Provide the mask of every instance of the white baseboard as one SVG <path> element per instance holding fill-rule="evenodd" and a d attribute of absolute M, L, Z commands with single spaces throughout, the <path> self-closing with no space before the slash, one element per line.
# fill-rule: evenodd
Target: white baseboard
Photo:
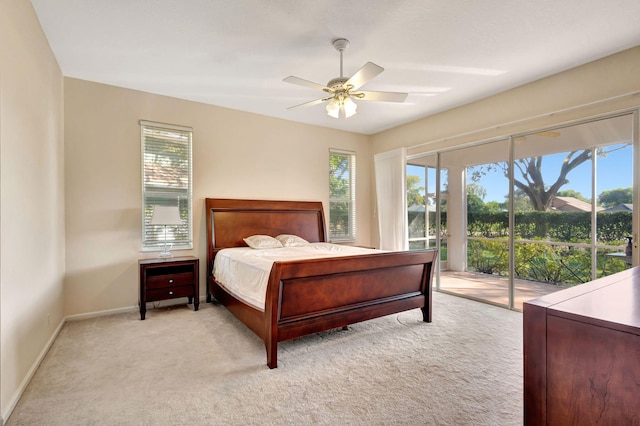
<path fill-rule="evenodd" d="M 94 318 L 104 316 L 130 312 L 138 310 L 138 306 L 129 306 L 131 307 L 118 308 L 106 310 L 80 314 L 70 315 L 64 318 L 67 321 L 75 321 Z"/>
<path fill-rule="evenodd" d="M 64 317 L 47 342 L 32 366 L 26 375 L 11 399 L 10 398 L 9 404 L 7 409 L 0 418 L 0 424 L 4 426 L 4 419 L 8 420 L 27 387 L 33 376 L 39 367 L 51 347 L 57 338 L 66 321 Z"/>
<path fill-rule="evenodd" d="M 64 319 L 68 321 L 74 321 L 88 319 L 103 316 L 136 311 L 139 311 L 139 307 L 137 305 L 129 307 L 118 308 L 81 314 L 69 315 Z M 157 302 L 151 302 L 147 303 L 147 312 L 155 308 L 165 307 L 185 304 L 184 298 L 178 298 L 176 299 L 170 299 Z M 199 300 L 201 304 L 206 303 L 206 296 L 201 296 Z"/>

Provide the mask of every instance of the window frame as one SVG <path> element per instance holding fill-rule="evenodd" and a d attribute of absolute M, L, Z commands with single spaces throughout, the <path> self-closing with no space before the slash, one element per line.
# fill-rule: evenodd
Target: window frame
<path fill-rule="evenodd" d="M 180 214 L 185 223 L 178 226 L 167 225 L 166 229 L 174 236 L 178 234 L 177 238 L 167 239 L 167 243 L 172 245 L 171 250 L 188 250 L 193 249 L 193 221 L 192 198 L 193 183 L 192 179 L 193 171 L 192 149 L 193 131 L 191 127 L 148 121 L 140 119 L 141 151 L 141 193 L 142 197 L 141 214 L 142 227 L 141 238 L 141 248 L 143 252 L 161 251 L 164 244 L 164 227 L 153 226 L 149 224 L 151 220 L 154 205 L 178 205 L 180 209 Z M 150 153 L 146 134 L 152 129 L 162 132 L 181 134 L 181 137 L 175 139 L 167 138 L 167 143 L 183 143 L 186 138 L 187 151 L 186 158 L 178 158 L 186 161 L 187 175 L 186 188 L 172 188 L 166 185 L 164 189 L 150 189 L 146 183 L 147 176 L 145 169 L 145 155 Z M 157 183 L 161 183 L 158 179 Z"/>
<path fill-rule="evenodd" d="M 329 149 L 329 241 L 338 243 L 350 243 L 356 241 L 356 152 L 352 151 L 336 149 Z M 348 195 L 337 200 L 332 192 L 331 183 L 332 174 L 331 165 L 332 156 L 339 156 L 348 158 L 348 168 L 349 172 L 348 183 Z M 347 203 L 349 209 L 347 220 L 349 229 L 347 233 L 336 234 L 333 228 L 333 221 L 336 217 L 336 213 L 332 214 L 334 210 L 332 204 L 336 202 Z"/>

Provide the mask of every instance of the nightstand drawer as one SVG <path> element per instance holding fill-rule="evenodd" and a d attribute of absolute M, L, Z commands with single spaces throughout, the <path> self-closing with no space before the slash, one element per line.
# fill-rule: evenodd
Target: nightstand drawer
<path fill-rule="evenodd" d="M 151 289 L 147 290 L 146 296 L 146 300 L 149 302 L 182 297 L 194 297 L 194 290 L 193 286 L 181 286 L 179 287 L 156 289 Z"/>
<path fill-rule="evenodd" d="M 158 276 L 149 275 L 147 278 L 146 286 L 148 290 L 151 289 L 158 289 L 163 288 L 190 285 L 194 282 L 194 276 L 193 272 L 185 272 L 183 273 L 177 273 L 165 275 L 156 275 Z"/>

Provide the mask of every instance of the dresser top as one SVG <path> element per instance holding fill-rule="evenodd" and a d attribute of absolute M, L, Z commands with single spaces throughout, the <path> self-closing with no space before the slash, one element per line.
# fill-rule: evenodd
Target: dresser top
<path fill-rule="evenodd" d="M 547 314 L 576 320 L 635 334 L 640 334 L 640 267 L 635 267 L 625 271 L 568 289 L 559 291 L 524 303 L 526 304 L 535 305 L 547 308 Z"/>

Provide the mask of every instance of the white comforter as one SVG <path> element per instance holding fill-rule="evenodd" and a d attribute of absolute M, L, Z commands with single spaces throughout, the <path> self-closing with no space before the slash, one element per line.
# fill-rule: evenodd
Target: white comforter
<path fill-rule="evenodd" d="M 264 310 L 267 283 L 273 263 L 277 261 L 290 261 L 375 253 L 381 251 L 378 250 L 327 243 L 311 243 L 305 246 L 268 249 L 254 249 L 247 247 L 224 249 L 216 254 L 213 271 L 214 279 L 237 297 L 259 309 Z"/>

